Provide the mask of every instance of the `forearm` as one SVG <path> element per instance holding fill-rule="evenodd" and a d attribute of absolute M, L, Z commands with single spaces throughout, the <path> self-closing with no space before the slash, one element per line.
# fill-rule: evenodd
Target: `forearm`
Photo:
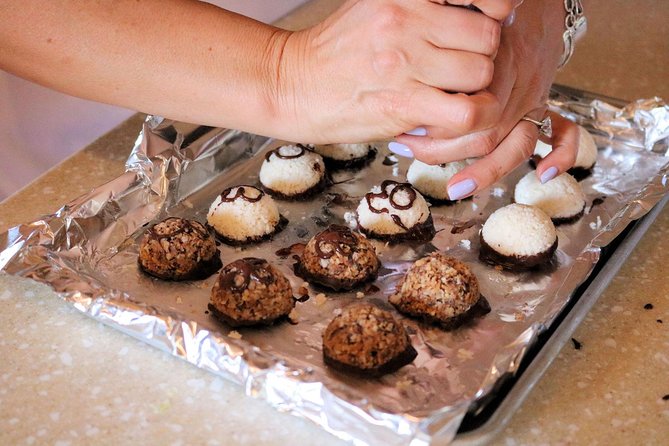
<path fill-rule="evenodd" d="M 196 1 L 182 0 L 107 1 L 73 0 L 53 1 L 25 0 L 21 2 L 0 1 L 0 68 L 41 84 L 72 95 L 190 122 L 235 128 L 263 134 L 280 135 L 282 126 L 275 103 L 278 62 L 282 46 L 289 33 Z"/>

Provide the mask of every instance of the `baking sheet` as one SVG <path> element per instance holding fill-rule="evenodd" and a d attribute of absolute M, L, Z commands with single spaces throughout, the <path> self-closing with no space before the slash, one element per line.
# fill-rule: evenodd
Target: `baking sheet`
<path fill-rule="evenodd" d="M 598 260 L 600 246 L 605 246 L 633 220 L 645 214 L 667 191 L 668 160 L 662 150 L 664 118 L 646 128 L 628 108 L 607 121 L 600 119 L 602 104 L 611 113 L 610 104 L 586 102 L 558 96 L 552 105 L 573 116 L 575 109 L 588 111 L 577 118 L 597 131 L 600 153 L 594 175 L 582 183 L 589 203 L 586 215 L 577 224 L 559 227 L 559 251 L 549 271 L 516 274 L 497 270 L 478 262 L 478 229 L 492 211 L 510 202 L 514 184 L 530 168 L 525 165 L 496 185 L 455 206 L 432 208 L 438 234 L 431 243 L 391 245 L 374 242 L 384 267 L 376 284 L 380 290 L 358 297 L 353 293 L 332 293 L 309 287 L 310 300 L 297 304 L 298 323 L 259 329 L 239 329 L 233 332 L 207 314 L 206 305 L 214 277 L 202 282 L 170 283 L 149 278 L 136 270 L 137 242 L 146 225 L 170 215 L 204 219 L 209 203 L 227 186 L 256 182 L 263 153 L 282 142 L 229 130 L 206 128 L 149 117 L 128 161 L 127 173 L 42 220 L 13 228 L 0 237 L 0 267 L 7 272 L 47 282 L 77 309 L 203 368 L 218 373 L 243 385 L 247 394 L 265 399 L 279 409 L 311 419 L 336 435 L 360 444 L 420 444 L 452 440 L 466 411 L 475 410 L 503 375 L 514 372 L 528 347 L 553 320 Z M 492 312 L 475 324 L 450 333 L 403 318 L 419 355 L 413 364 L 378 380 L 363 380 L 329 371 L 321 362 L 321 332 L 338 310 L 352 301 L 367 300 L 391 310 L 386 298 L 412 261 L 437 248 L 470 264 L 479 278 L 482 292 L 491 303 Z M 292 274 L 292 258 L 278 258 L 276 250 L 304 241 L 331 223 L 352 223 L 351 213 L 364 193 L 384 179 L 403 180 L 409 161 L 390 166 L 381 163 L 388 150 L 378 143 L 379 155 L 372 165 L 358 172 L 345 171 L 335 174 L 335 185 L 312 201 L 300 203 L 277 202 L 291 224 L 271 242 L 242 249 L 220 246 L 224 263 L 246 256 L 264 257 L 278 266 L 297 288 L 304 282 Z M 667 107 L 659 101 L 639 102 L 639 112 L 661 117 Z"/>

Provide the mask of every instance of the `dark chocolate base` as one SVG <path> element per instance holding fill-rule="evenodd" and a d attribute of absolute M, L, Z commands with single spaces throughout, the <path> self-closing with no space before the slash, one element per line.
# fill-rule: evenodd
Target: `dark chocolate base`
<path fill-rule="evenodd" d="M 574 167 L 570 168 L 567 172 L 574 177 L 577 181 L 581 181 L 589 177 L 593 173 L 594 164 L 588 168 L 582 167 Z M 528 162 L 532 169 L 536 169 L 538 163 L 543 159 L 537 155 L 532 155 L 528 161 Z"/>
<path fill-rule="evenodd" d="M 375 158 L 378 152 L 376 148 L 372 146 L 369 146 L 369 152 L 363 157 L 346 160 L 338 160 L 321 155 L 323 159 L 327 169 L 334 171 L 347 169 L 352 170 L 360 169 L 371 163 Z"/>
<path fill-rule="evenodd" d="M 365 228 L 358 223 L 359 230 L 365 235 L 370 238 L 395 243 L 409 241 L 427 242 L 432 240 L 436 234 L 436 232 L 432 216 L 431 213 L 426 220 L 426 221 L 411 228 L 407 232 L 396 234 L 378 234 Z"/>
<path fill-rule="evenodd" d="M 568 217 L 551 218 L 551 219 L 555 226 L 561 225 L 565 225 L 573 223 L 577 221 L 584 215 L 585 209 L 585 203 L 584 205 L 580 212 L 572 216 Z"/>
<path fill-rule="evenodd" d="M 394 306 L 399 312 L 410 317 L 440 328 L 446 331 L 450 331 L 471 323 L 475 320 L 487 314 L 492 310 L 487 299 L 481 295 L 475 304 L 470 307 L 467 311 L 459 315 L 443 320 L 427 314 L 415 314 L 402 311 L 398 306 Z"/>
<path fill-rule="evenodd" d="M 261 236 L 253 237 L 247 239 L 242 241 L 230 238 L 227 237 L 219 233 L 211 226 L 207 223 L 207 227 L 214 231 L 216 238 L 223 243 L 230 246 L 243 246 L 262 242 L 270 239 L 277 234 L 283 230 L 287 226 L 289 221 L 281 214 L 279 221 L 273 231 L 267 234 Z"/>
<path fill-rule="evenodd" d="M 557 236 L 552 246 L 547 250 L 538 254 L 530 256 L 507 256 L 496 251 L 484 240 L 482 235 L 480 235 L 480 245 L 479 259 L 484 262 L 493 265 L 498 265 L 511 271 L 524 271 L 533 269 L 549 263 L 557 250 L 558 242 Z"/>
<path fill-rule="evenodd" d="M 220 251 L 216 250 L 216 252 L 212 258 L 208 261 L 200 263 L 194 270 L 189 273 L 179 277 L 175 277 L 174 275 L 163 275 L 150 271 L 143 266 L 138 257 L 138 268 L 144 273 L 148 275 L 162 280 L 171 281 L 179 281 L 202 280 L 207 278 L 222 268 L 222 262 L 220 258 Z"/>
<path fill-rule="evenodd" d="M 274 198 L 285 201 L 305 201 L 310 199 L 332 185 L 333 182 L 329 174 L 326 172 L 318 183 L 310 188 L 301 193 L 294 195 L 288 195 L 272 189 L 261 184 L 262 190 Z"/>
<path fill-rule="evenodd" d="M 465 199 L 457 200 L 453 201 L 448 199 L 441 199 L 430 196 L 421 192 L 424 197 L 431 205 L 436 207 L 441 206 L 452 206 L 464 201 L 471 201 L 473 198 L 473 196 L 469 196 L 464 198 Z"/>
<path fill-rule="evenodd" d="M 240 327 L 263 326 L 270 326 L 288 319 L 288 314 L 280 315 L 276 317 L 269 317 L 257 320 L 240 320 L 234 319 L 226 315 L 216 308 L 213 304 L 209 303 L 208 308 L 214 317 L 231 327 L 235 328 Z"/>
<path fill-rule="evenodd" d="M 572 168 L 568 170 L 568 173 L 574 177 L 577 181 L 581 181 L 587 178 L 592 174 L 594 166 L 594 165 L 589 168 L 579 167 L 572 167 Z"/>
<path fill-rule="evenodd" d="M 324 352 L 323 358 L 326 365 L 340 372 L 354 375 L 365 378 L 376 378 L 396 371 L 406 365 L 412 362 L 417 357 L 417 353 L 413 346 L 409 343 L 406 349 L 391 360 L 380 366 L 372 369 L 361 369 L 341 362 L 335 359 L 328 357 Z"/>
<path fill-rule="evenodd" d="M 319 274 L 315 274 L 305 269 L 300 261 L 298 261 L 293 266 L 293 270 L 296 276 L 300 277 L 309 283 L 313 283 L 337 292 L 342 291 L 349 291 L 367 283 L 372 282 L 375 280 L 378 274 L 378 268 L 366 277 L 361 279 L 341 279 L 329 276 Z"/>

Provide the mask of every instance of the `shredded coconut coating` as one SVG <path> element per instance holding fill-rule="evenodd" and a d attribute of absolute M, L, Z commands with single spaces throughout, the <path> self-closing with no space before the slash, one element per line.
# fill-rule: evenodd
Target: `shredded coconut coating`
<path fill-rule="evenodd" d="M 477 278 L 466 264 L 436 251 L 428 256 L 420 259 L 411 266 L 404 277 L 397 286 L 396 293 L 390 296 L 389 301 L 401 312 L 413 316 L 446 322 L 450 319 L 463 314 L 479 301 L 480 295 Z"/>
<path fill-rule="evenodd" d="M 203 262 L 209 261 L 218 253 L 214 238 L 203 225 L 196 221 L 177 218 L 168 218 L 152 227 L 144 236 L 140 244 L 139 253 L 139 262 L 146 271 L 163 278 L 176 279 L 188 276 L 198 269 Z"/>
<path fill-rule="evenodd" d="M 586 203 L 583 191 L 580 185 L 571 175 L 564 173 L 544 184 L 539 181 L 535 171 L 530 171 L 516 185 L 514 193 L 514 199 L 517 203 L 535 206 L 542 210 L 552 218 L 570 218 L 580 214 L 583 210 Z"/>
<path fill-rule="evenodd" d="M 346 308 L 330 322 L 323 335 L 323 351 L 325 355 L 339 362 L 361 370 L 374 369 L 387 363 L 404 352 L 410 344 L 409 338 L 403 325 L 395 319 L 391 313 L 380 309 L 370 304 L 354 304 Z"/>
<path fill-rule="evenodd" d="M 278 157 L 275 152 L 267 159 L 263 163 L 260 170 L 259 177 L 261 184 L 269 189 L 291 197 L 301 194 L 316 186 L 323 178 L 325 174 L 325 166 L 322 157 L 316 153 L 304 149 L 296 146 L 289 145 L 280 147 L 281 153 L 289 156 L 299 154 L 301 150 L 305 152 L 297 158 L 286 159 Z"/>
<path fill-rule="evenodd" d="M 314 146 L 314 151 L 324 157 L 340 161 L 348 161 L 363 158 L 367 156 L 370 150 L 371 146 L 370 144 L 362 143 L 357 143 L 355 144 L 326 144 Z"/>
<path fill-rule="evenodd" d="M 441 165 L 429 165 L 414 159 L 407 172 L 407 181 L 413 185 L 419 192 L 427 196 L 441 200 L 449 200 L 447 189 L 447 185 L 452 177 L 467 166 L 467 163 L 463 161 L 457 161 Z"/>
<path fill-rule="evenodd" d="M 537 207 L 520 204 L 510 204 L 495 211 L 485 223 L 482 229 L 482 236 L 486 243 L 498 253 L 508 256 L 532 256 L 548 251 L 555 242 L 557 237 L 555 228 L 549 216 Z"/>
<path fill-rule="evenodd" d="M 397 209 L 392 206 L 389 198 L 384 198 L 376 197 L 371 199 L 372 206 L 376 209 L 387 209 L 389 212 L 374 213 L 369 207 L 366 198 L 363 197 L 357 209 L 358 222 L 360 226 L 371 232 L 382 235 L 389 235 L 407 233 L 407 229 L 403 228 L 393 220 L 392 215 L 396 216 L 408 230 L 426 221 L 430 215 L 430 211 L 427 202 L 421 194 L 416 191 L 416 197 L 412 206 L 408 209 Z M 410 203 L 408 193 L 403 190 L 394 195 L 394 200 L 401 205 L 407 205 Z M 381 193 L 381 187 L 377 185 L 371 189 L 371 193 Z M 389 192 L 393 190 L 398 185 L 390 185 L 385 189 Z"/>
<path fill-rule="evenodd" d="M 280 220 L 279 211 L 274 200 L 263 192 L 253 186 L 239 186 L 231 189 L 227 195 L 229 197 L 234 197 L 239 188 L 243 187 L 247 196 L 255 198 L 262 194 L 262 198 L 256 202 L 250 202 L 240 197 L 230 202 L 223 202 L 220 196 L 211 204 L 207 218 L 209 224 L 213 227 L 215 231 L 225 237 L 242 242 L 255 238 L 264 236 L 273 232 Z"/>

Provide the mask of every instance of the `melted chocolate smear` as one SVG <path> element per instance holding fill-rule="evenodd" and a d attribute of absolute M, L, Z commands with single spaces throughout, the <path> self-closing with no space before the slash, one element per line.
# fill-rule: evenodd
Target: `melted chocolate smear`
<path fill-rule="evenodd" d="M 364 289 L 363 293 L 366 295 L 369 295 L 374 294 L 380 291 L 380 288 L 374 284 L 370 284 Z"/>
<path fill-rule="evenodd" d="M 647 310 L 652 310 L 654 307 L 652 303 L 648 303 L 644 305 L 644 309 Z"/>
<path fill-rule="evenodd" d="M 315 236 L 315 249 L 318 256 L 322 259 L 329 259 L 337 253 L 347 257 L 351 258 L 355 251 L 355 247 L 358 243 L 357 239 L 353 234 L 350 228 L 340 225 L 332 225 L 326 230 Z M 323 245 L 331 247 L 328 251 L 323 251 Z"/>
<path fill-rule="evenodd" d="M 667 401 L 669 401 L 669 394 L 667 394 L 663 396 L 662 399 L 662 400 Z"/>
<path fill-rule="evenodd" d="M 595 207 L 596 206 L 600 205 L 605 202 L 606 196 L 601 196 L 603 197 L 598 197 L 593 200 L 591 207 L 591 209 Z"/>
<path fill-rule="evenodd" d="M 315 222 L 317 226 L 322 227 L 327 227 L 329 223 L 328 222 L 328 221 L 321 217 L 317 216 L 312 216 L 311 219 Z"/>
<path fill-rule="evenodd" d="M 337 185 L 346 183 L 351 181 L 355 179 L 354 177 L 350 177 L 340 181 L 331 181 L 332 186 L 333 185 Z"/>
<path fill-rule="evenodd" d="M 296 302 L 303 303 L 309 300 L 310 296 L 307 294 L 305 294 L 300 296 L 294 297 L 294 299 Z"/>
<path fill-rule="evenodd" d="M 297 243 L 280 249 L 275 252 L 276 255 L 281 258 L 286 258 L 291 255 L 301 255 L 306 245 L 305 243 Z"/>
<path fill-rule="evenodd" d="M 573 342 L 574 349 L 579 350 L 581 350 L 582 346 L 582 343 L 575 339 L 576 338 L 571 338 L 572 344 Z"/>
<path fill-rule="evenodd" d="M 269 264 L 266 260 L 252 257 L 249 257 L 237 260 L 226 266 L 221 272 L 219 279 L 219 286 L 236 292 L 240 292 L 248 288 L 251 281 L 267 285 L 272 284 L 275 280 L 274 274 L 269 269 Z"/>
<path fill-rule="evenodd" d="M 452 227 L 450 233 L 453 234 L 460 234 L 464 232 L 466 230 L 473 227 L 479 223 L 477 220 L 470 220 L 470 221 L 455 225 Z"/>
<path fill-rule="evenodd" d="M 383 165 L 390 166 L 394 165 L 398 163 L 398 160 L 396 156 L 390 154 L 385 156 L 382 162 Z"/>
<path fill-rule="evenodd" d="M 663 322 L 663 320 L 661 319 L 657 319 L 656 322 L 662 324 Z"/>
<path fill-rule="evenodd" d="M 305 228 L 301 227 L 297 227 L 293 229 L 295 229 L 295 232 L 298 238 L 305 238 L 309 233 L 309 231 Z"/>
<path fill-rule="evenodd" d="M 345 193 L 329 193 L 328 195 L 327 193 L 327 198 L 330 203 L 337 205 L 345 205 L 349 203 L 352 201 L 352 197 Z"/>
<path fill-rule="evenodd" d="M 208 314 L 206 315 L 210 314 L 210 311 L 209 310 L 205 310 L 205 314 Z"/>

